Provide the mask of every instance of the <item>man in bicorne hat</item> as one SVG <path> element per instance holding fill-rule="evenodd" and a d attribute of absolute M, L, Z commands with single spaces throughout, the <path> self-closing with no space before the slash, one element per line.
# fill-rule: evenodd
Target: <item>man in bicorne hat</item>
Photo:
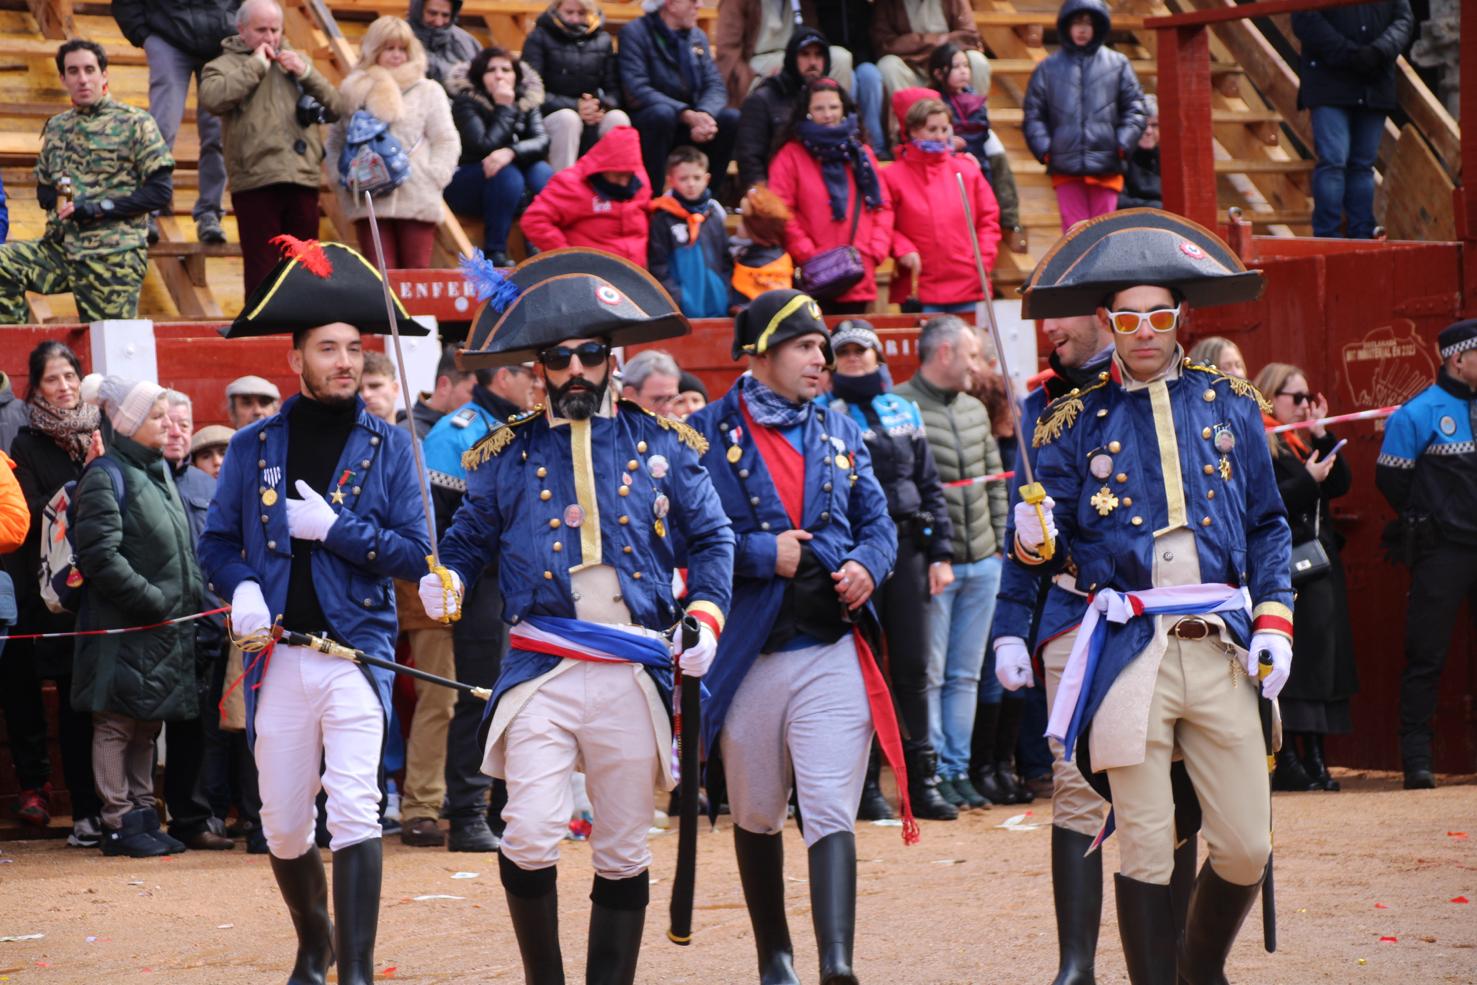
<path fill-rule="evenodd" d="M 1186 219 L 1143 208 L 1100 217 L 1073 229 L 1045 256 L 1026 287 L 1026 317 L 1068 316 L 1091 304 L 1115 335 L 1113 360 L 1091 383 L 1071 389 L 1043 410 L 1031 440 L 1039 451 L 1037 479 L 1049 494 L 1040 511 L 1028 501 L 1016 504 L 1008 539 L 1014 561 L 1045 572 L 1075 571 L 1075 586 L 1090 599 L 1053 703 L 1048 734 L 1065 745 L 1112 803 L 1122 858 L 1116 884 L 1118 920 L 1130 980 L 1136 985 L 1212 985 L 1223 982 L 1225 959 L 1263 881 L 1270 852 L 1270 795 L 1258 697 L 1259 657 L 1271 658 L 1260 696 L 1273 700 L 1287 678 L 1291 660 L 1290 534 L 1262 428 L 1263 398 L 1251 385 L 1185 359 L 1177 332 L 1191 307 L 1253 300 L 1262 284 L 1215 235 Z M 1171 775 L 1171 757 L 1177 748 L 1198 798 L 1208 858 L 1191 892 L 1183 935 L 1176 934 L 1170 885 L 1177 843 L 1193 836 L 1175 812 L 1181 793 Z M 996 659 L 1003 679 L 1019 685 L 1030 679 L 1029 608 L 1008 605 L 995 621 Z"/>
<path fill-rule="evenodd" d="M 448 594 L 437 577 L 421 579 L 421 596 L 429 616 L 455 612 L 493 557 L 510 633 L 489 711 L 490 725 L 483 771 L 508 783 L 499 868 L 528 984 L 559 985 L 565 980 L 558 935 L 557 862 L 571 812 L 570 776 L 582 764 L 596 820 L 590 841 L 594 871 L 586 983 L 629 985 L 634 981 L 649 890 L 649 832 L 656 784 L 671 788 L 672 646 L 665 632 L 683 617 L 672 596 L 676 541 L 686 545 L 688 573 L 685 615 L 698 619 L 701 639 L 678 657 L 682 673 L 700 678 L 713 660 L 729 601 L 733 546 L 729 521 L 698 458 L 706 444 L 697 431 L 612 398 L 610 348 L 685 334 L 690 326 L 656 280 L 629 261 L 588 248 L 541 252 L 503 278 L 484 269 L 476 279 L 489 303 L 479 312 L 459 361 L 464 369 L 538 361 L 550 403 L 495 427 L 464 455 L 466 493 L 441 544 L 440 560 L 452 573 L 454 589 Z"/>
<path fill-rule="evenodd" d="M 721 757 L 735 829 L 735 848 L 763 983 L 797 983 L 786 916 L 782 837 L 792 787 L 796 787 L 808 854 L 812 910 L 823 985 L 855 983 L 852 967 L 856 893 L 855 827 L 874 731 L 898 782 L 906 841 L 916 840 L 896 715 L 878 662 L 859 629 L 878 639 L 872 592 L 890 575 L 897 556 L 896 531 L 859 427 L 846 414 L 815 405 L 822 371 L 833 363 L 829 333 L 815 301 L 798 291 L 781 288 L 759 295 L 736 319 L 733 359 L 747 358 L 749 370 L 723 398 L 690 417 L 709 442 L 703 459 L 738 535 L 733 573 L 735 618 L 720 643 L 702 715 L 711 778 L 715 752 Z"/>
<path fill-rule="evenodd" d="M 300 380 L 300 394 L 285 402 L 280 412 L 249 424 L 231 438 L 197 553 L 211 591 L 231 601 L 231 630 L 237 640 L 269 633 L 275 625 L 324 637 L 382 659 L 393 660 L 397 626 L 392 578 L 418 581 L 431 551 L 408 433 L 368 413 L 358 394 L 363 362 L 362 333 L 389 333 L 378 274 L 360 254 L 342 244 L 284 240 L 284 257 L 223 333 L 228 339 L 291 333 L 290 366 Z M 393 675 L 299 646 L 277 645 L 265 652 L 248 653 L 243 688 L 248 730 L 260 777 L 261 819 L 274 874 L 297 932 L 298 949 L 291 982 L 320 985 L 335 958 L 340 985 L 370 985 L 378 915 L 382 866 L 378 775 Z M 334 920 L 330 925 L 324 868 L 315 840 L 315 798 L 320 786 L 327 791 L 327 825 L 332 837 Z M 403 335 L 426 334 L 397 304 L 396 319 Z"/>

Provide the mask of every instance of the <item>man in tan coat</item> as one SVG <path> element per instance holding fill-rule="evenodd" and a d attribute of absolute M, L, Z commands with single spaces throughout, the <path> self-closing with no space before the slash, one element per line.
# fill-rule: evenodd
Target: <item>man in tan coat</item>
<path fill-rule="evenodd" d="M 223 41 L 223 54 L 206 65 L 199 81 L 199 105 L 221 118 L 227 174 L 243 252 L 245 292 L 248 296 L 276 263 L 277 252 L 269 240 L 283 233 L 303 239 L 318 238 L 318 194 L 324 150 L 319 124 L 336 122 L 341 112 L 341 98 L 331 82 L 313 69 L 307 57 L 291 49 L 282 34 L 283 14 L 275 0 L 246 0 L 237 13 L 238 34 Z"/>
<path fill-rule="evenodd" d="M 971 0 L 876 0 L 872 29 L 872 38 L 884 87 L 884 106 L 890 106 L 893 94 L 898 90 L 917 86 L 932 87 L 934 83 L 927 76 L 927 62 L 935 49 L 948 41 L 966 50 L 971 69 L 972 86 L 979 94 L 989 94 L 990 70 L 976 25 Z"/>

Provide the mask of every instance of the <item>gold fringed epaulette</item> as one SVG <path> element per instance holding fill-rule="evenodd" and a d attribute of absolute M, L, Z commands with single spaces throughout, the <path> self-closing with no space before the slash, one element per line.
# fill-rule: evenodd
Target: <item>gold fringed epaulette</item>
<path fill-rule="evenodd" d="M 1047 406 L 1038 419 L 1033 433 L 1032 446 L 1038 448 L 1055 440 L 1066 430 L 1072 427 L 1084 407 L 1083 396 L 1106 385 L 1106 380 L 1100 380 L 1087 387 L 1072 390 Z"/>
<path fill-rule="evenodd" d="M 675 431 L 679 439 L 700 456 L 708 451 L 709 443 L 703 434 L 684 422 L 673 420 L 652 412 L 633 401 L 622 398 L 619 405 L 628 410 L 644 414 L 659 423 L 663 429 Z"/>
<path fill-rule="evenodd" d="M 462 455 L 461 462 L 463 469 L 468 472 L 473 471 L 503 451 L 515 438 L 515 428 L 542 415 L 542 405 L 531 410 L 515 416 L 491 430 Z"/>
<path fill-rule="evenodd" d="M 1245 379 L 1229 375 L 1212 365 L 1193 362 L 1187 358 L 1184 365 L 1188 369 L 1204 372 L 1227 384 L 1234 394 L 1245 398 L 1253 399 L 1264 414 L 1272 414 L 1272 405 L 1253 383 Z"/>

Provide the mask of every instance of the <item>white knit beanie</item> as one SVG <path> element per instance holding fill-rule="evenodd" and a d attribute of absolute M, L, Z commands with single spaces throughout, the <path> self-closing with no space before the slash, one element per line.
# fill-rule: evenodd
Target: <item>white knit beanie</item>
<path fill-rule="evenodd" d="M 83 379 L 80 389 L 81 400 L 100 406 L 108 416 L 116 433 L 130 438 L 148 418 L 157 402 L 166 392 L 162 387 L 150 381 L 137 381 L 115 376 L 104 376 L 94 373 Z"/>

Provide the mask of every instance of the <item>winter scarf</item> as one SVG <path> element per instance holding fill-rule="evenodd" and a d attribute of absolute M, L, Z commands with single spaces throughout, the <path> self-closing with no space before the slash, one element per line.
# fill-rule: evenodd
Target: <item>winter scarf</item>
<path fill-rule="evenodd" d="M 1300 462 L 1306 462 L 1311 452 L 1310 448 L 1303 440 L 1298 431 L 1288 431 L 1275 435 L 1269 434 L 1272 454 L 1275 458 L 1282 453 L 1277 444 L 1282 443 L 1289 449 Z M 1269 414 L 1263 413 L 1264 424 L 1268 430 L 1283 424 Z"/>
<path fill-rule="evenodd" d="M 882 366 L 870 373 L 854 376 L 832 373 L 832 392 L 835 397 L 857 407 L 869 406 L 872 400 L 886 392 L 890 386 L 891 380 L 886 367 Z"/>
<path fill-rule="evenodd" d="M 362 108 L 385 123 L 393 124 L 401 119 L 404 114 L 403 93 L 426 78 L 426 64 L 423 57 L 408 61 L 393 70 L 376 64 L 355 68 L 339 87 L 347 103 L 344 115 L 348 116 Z"/>
<path fill-rule="evenodd" d="M 679 38 L 674 30 L 668 27 L 658 14 L 646 17 L 654 29 L 659 43 L 675 51 L 680 72 L 689 92 L 695 93 L 699 87 L 698 69 L 693 57 L 691 42 L 685 38 Z"/>
<path fill-rule="evenodd" d="M 603 173 L 596 172 L 590 175 L 587 179 L 597 193 L 607 200 L 618 201 L 629 201 L 635 196 L 642 186 L 639 176 L 634 174 L 626 185 L 622 186 L 604 177 Z"/>
<path fill-rule="evenodd" d="M 825 126 L 809 120 L 801 120 L 796 128 L 796 136 L 804 148 L 820 163 L 824 182 L 829 196 L 833 219 L 838 221 L 846 217 L 849 203 L 849 189 L 846 172 L 848 164 L 855 174 L 857 186 L 869 209 L 876 209 L 882 205 L 880 182 L 859 138 L 859 128 L 855 115 L 848 115 L 839 125 Z"/>
<path fill-rule="evenodd" d="M 688 231 L 688 243 L 696 243 L 703 223 L 707 216 L 708 203 L 712 200 L 711 193 L 705 190 L 702 196 L 696 200 L 689 200 L 673 192 L 652 199 L 648 207 L 654 213 L 660 211 L 684 220 Z"/>
<path fill-rule="evenodd" d="M 30 399 L 30 425 L 48 436 L 78 464 L 84 463 L 91 445 L 92 434 L 100 428 L 100 410 L 95 404 L 80 402 L 75 408 L 65 409 L 54 406 L 37 392 Z"/>
<path fill-rule="evenodd" d="M 771 428 L 786 429 L 804 424 L 814 408 L 810 401 L 795 403 L 784 398 L 752 375 L 747 373 L 740 377 L 739 383 L 746 408 L 756 424 Z"/>
<path fill-rule="evenodd" d="M 917 139 L 910 141 L 914 147 L 922 153 L 931 154 L 947 154 L 952 153 L 952 146 L 946 142 Z"/>

